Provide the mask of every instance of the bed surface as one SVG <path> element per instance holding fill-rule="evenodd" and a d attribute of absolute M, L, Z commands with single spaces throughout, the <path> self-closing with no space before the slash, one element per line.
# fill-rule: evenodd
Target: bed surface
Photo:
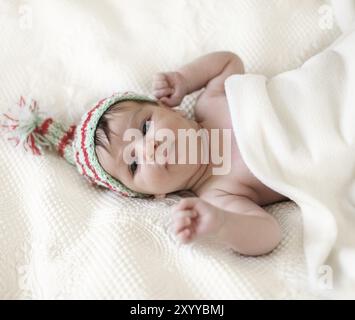
<path fill-rule="evenodd" d="M 302 220 L 299 209 L 294 202 L 285 202 L 266 207 L 280 222 L 283 233 L 283 242 L 272 254 L 257 258 L 243 257 L 208 239 L 188 245 L 179 245 L 167 230 L 170 221 L 169 207 L 181 198 L 176 194 L 159 201 L 120 198 L 108 191 L 92 187 L 69 165 L 51 153 L 43 158 L 21 153 L 0 137 L 0 298 L 17 299 L 29 298 L 64 299 L 249 299 L 318 298 L 307 289 L 306 280 L 307 276 L 303 249 Z M 303 62 L 329 45 L 341 33 L 336 23 L 330 28 L 323 26 L 320 8 L 326 9 L 324 0 L 277 0 L 173 1 L 92 1 L 50 1 L 28 0 L 25 5 L 22 1 L 0 1 L 0 39 L 2 46 L 0 53 L 0 112 L 4 111 L 18 101 L 20 95 L 35 98 L 44 112 L 69 123 L 78 121 L 82 113 L 97 100 L 117 90 L 134 90 L 148 94 L 154 72 L 172 70 L 202 54 L 218 50 L 231 50 L 241 55 L 248 73 L 260 73 L 270 77 L 283 71 L 299 67 Z M 183 106 L 191 111 L 197 94 L 192 94 L 184 100 Z"/>

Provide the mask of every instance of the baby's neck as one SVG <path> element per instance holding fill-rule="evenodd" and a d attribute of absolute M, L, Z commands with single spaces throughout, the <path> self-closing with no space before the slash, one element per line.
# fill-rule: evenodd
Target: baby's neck
<path fill-rule="evenodd" d="M 212 171 L 213 165 L 210 160 L 211 159 L 210 150 L 211 152 L 210 143 L 210 136 L 208 140 L 209 143 L 208 148 L 209 160 L 207 164 L 200 164 L 199 168 L 189 181 L 188 181 L 186 189 L 189 190 L 193 191 L 195 193 L 204 183 L 204 182 L 212 176 Z M 200 130 L 203 129 L 207 130 L 209 136 L 211 135 L 210 134 L 209 130 L 205 129 L 200 122 L 193 121 L 196 126 L 196 130 Z M 200 146 L 198 146 L 198 150 L 201 150 Z"/>
<path fill-rule="evenodd" d="M 191 181 L 191 185 L 186 189 L 193 191 L 196 195 L 197 193 L 197 192 L 200 188 L 212 175 L 212 166 L 210 163 L 208 164 L 201 165 L 201 166 L 197 172 L 192 178 L 190 181 Z"/>

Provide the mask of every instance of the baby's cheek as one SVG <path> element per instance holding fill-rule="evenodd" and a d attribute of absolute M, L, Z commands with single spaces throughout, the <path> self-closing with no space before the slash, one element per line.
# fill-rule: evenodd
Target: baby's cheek
<path fill-rule="evenodd" d="M 152 183 L 160 183 L 168 181 L 168 174 L 166 171 L 160 170 L 156 168 L 149 170 L 149 175 L 148 173 L 149 181 Z"/>
<path fill-rule="evenodd" d="M 144 185 L 145 188 L 152 192 L 160 192 L 171 185 L 173 182 L 169 176 L 168 172 L 162 170 L 158 170 L 158 168 L 149 168 L 151 169 L 146 168 L 141 180 L 142 186 Z"/>

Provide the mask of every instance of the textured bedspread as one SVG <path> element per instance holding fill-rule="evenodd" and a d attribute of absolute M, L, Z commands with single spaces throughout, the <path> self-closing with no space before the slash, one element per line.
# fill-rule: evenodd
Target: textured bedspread
<path fill-rule="evenodd" d="M 179 199 L 177 195 L 158 201 L 119 198 L 108 191 L 91 187 L 71 166 L 55 156 L 36 157 L 20 152 L 0 137 L 0 298 L 30 298 L 203 299 L 300 298 L 316 297 L 307 289 L 307 272 L 303 247 L 302 220 L 298 206 L 292 202 L 280 203 L 267 208 L 282 224 L 283 242 L 271 255 L 257 258 L 244 257 L 207 240 L 180 246 L 167 230 L 169 222 L 169 207 Z M 318 0 L 246 0 L 170 1 L 162 0 L 78 1 L 0 0 L 0 112 L 16 103 L 20 95 L 37 99 L 41 109 L 69 123 L 77 121 L 91 103 L 118 90 L 136 90 L 148 94 L 153 73 L 162 70 L 171 70 L 203 54 L 217 50 L 230 50 L 239 54 L 245 62 L 247 72 L 272 76 L 297 67 L 330 44 L 341 34 L 336 24 L 330 25 L 322 23 L 325 2 Z M 195 94 L 184 99 L 184 107 L 189 108 L 193 106 Z"/>

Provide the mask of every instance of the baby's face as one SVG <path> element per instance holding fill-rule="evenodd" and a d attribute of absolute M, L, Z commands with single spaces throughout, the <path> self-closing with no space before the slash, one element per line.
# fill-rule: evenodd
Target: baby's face
<path fill-rule="evenodd" d="M 198 130 L 199 128 L 196 122 L 192 120 L 188 120 L 179 113 L 159 102 L 159 106 L 147 103 L 143 105 L 138 104 L 132 101 L 121 102 L 120 105 L 130 106 L 121 112 L 112 114 L 112 117 L 109 122 L 109 127 L 112 132 L 108 146 L 107 151 L 101 147 L 96 147 L 96 152 L 100 163 L 107 173 L 119 180 L 131 190 L 147 194 L 160 195 L 186 189 L 191 179 L 201 166 L 201 164 L 178 164 L 178 129 L 191 129 Z M 143 160 L 151 159 L 152 153 L 157 154 L 161 141 L 154 140 L 154 133 L 163 128 L 168 129 L 174 133 L 175 141 L 175 163 L 159 164 L 156 160 L 153 164 Z M 134 127 L 142 132 L 141 138 L 124 141 L 123 137 L 126 130 Z M 136 161 L 128 163 L 125 155 L 129 149 L 129 153 Z M 150 140 L 155 147 L 149 150 L 153 152 L 148 154 L 147 142 Z M 142 155 L 144 159 L 137 159 Z M 172 155 L 165 155 L 168 157 Z"/>

